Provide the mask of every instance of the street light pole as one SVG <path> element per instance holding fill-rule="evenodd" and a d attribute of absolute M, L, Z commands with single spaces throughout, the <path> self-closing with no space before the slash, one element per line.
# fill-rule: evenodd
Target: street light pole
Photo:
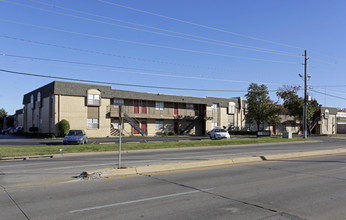
<path fill-rule="evenodd" d="M 304 67 L 304 101 L 303 118 L 303 138 L 306 139 L 307 139 L 307 60 L 308 60 L 307 56 L 307 52 L 305 49 L 305 55 L 304 53 L 305 58 Z"/>

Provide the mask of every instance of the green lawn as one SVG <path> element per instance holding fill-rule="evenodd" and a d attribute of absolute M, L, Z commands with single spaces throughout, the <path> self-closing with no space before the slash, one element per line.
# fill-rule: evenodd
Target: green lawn
<path fill-rule="evenodd" d="M 60 153 L 60 149 L 62 149 L 63 153 L 88 152 L 97 152 L 114 151 L 118 151 L 118 142 L 113 144 L 98 144 L 76 145 L 40 145 L 30 146 L 20 145 L 22 146 L 4 145 L 0 146 L 0 158 L 4 157 L 19 156 L 42 155 L 51 154 L 55 154 Z M 306 141 L 306 139 L 298 138 L 289 139 L 285 139 L 280 137 L 264 137 L 260 138 L 236 139 L 224 140 L 209 140 L 195 141 L 175 142 L 153 143 L 122 143 L 122 151 L 130 150 L 157 149 L 178 148 L 195 147 L 210 146 L 233 145 L 251 144 L 268 143 L 283 142 L 302 141 Z"/>

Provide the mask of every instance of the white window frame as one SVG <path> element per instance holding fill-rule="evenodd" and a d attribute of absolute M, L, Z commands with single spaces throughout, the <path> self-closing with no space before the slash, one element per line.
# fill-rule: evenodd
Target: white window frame
<path fill-rule="evenodd" d="M 88 104 L 91 105 L 100 105 L 100 98 L 101 98 L 99 94 L 88 94 Z"/>
<path fill-rule="evenodd" d="M 213 129 L 217 127 L 219 127 L 217 122 L 211 122 L 211 129 Z"/>
<path fill-rule="evenodd" d="M 211 108 L 212 106 L 212 111 L 213 113 L 217 113 L 219 108 L 218 105 L 219 104 L 214 104 L 216 103 L 212 104 Z"/>
<path fill-rule="evenodd" d="M 31 95 L 30 100 L 30 105 L 31 109 L 34 109 L 34 97 L 35 96 Z"/>
<path fill-rule="evenodd" d="M 328 119 L 324 119 L 323 126 L 323 130 L 324 132 L 328 132 L 328 126 L 329 128 L 328 123 Z"/>
<path fill-rule="evenodd" d="M 42 93 L 38 92 L 37 97 L 37 107 L 40 108 L 41 106 L 41 94 Z"/>
<path fill-rule="evenodd" d="M 87 119 L 87 128 L 90 129 L 98 129 L 99 127 L 99 119 Z"/>
<path fill-rule="evenodd" d="M 164 102 L 155 102 L 155 109 L 158 110 L 163 110 L 164 108 Z"/>
<path fill-rule="evenodd" d="M 114 99 L 113 102 L 114 107 L 119 108 L 119 106 L 124 106 L 124 99 Z"/>
<path fill-rule="evenodd" d="M 163 130 L 164 128 L 164 121 L 162 120 L 156 120 L 155 124 L 156 122 L 156 130 Z"/>
<path fill-rule="evenodd" d="M 235 103 L 229 103 L 228 114 L 235 114 Z"/>

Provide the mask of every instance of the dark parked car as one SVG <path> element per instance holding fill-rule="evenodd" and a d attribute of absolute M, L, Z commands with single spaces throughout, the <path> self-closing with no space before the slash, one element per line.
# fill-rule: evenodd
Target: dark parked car
<path fill-rule="evenodd" d="M 66 136 L 65 136 L 63 140 L 63 144 L 87 144 L 88 140 L 86 135 L 84 131 L 84 130 L 69 130 L 69 131 Z"/>

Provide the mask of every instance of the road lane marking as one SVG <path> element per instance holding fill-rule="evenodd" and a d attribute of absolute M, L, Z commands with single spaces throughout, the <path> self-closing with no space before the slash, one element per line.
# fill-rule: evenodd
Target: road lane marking
<path fill-rule="evenodd" d="M 106 208 L 111 207 L 124 205 L 142 202 L 147 201 L 162 199 L 179 196 L 196 193 L 213 190 L 215 188 L 207 188 L 209 189 L 204 189 L 191 191 L 180 193 L 171 194 L 160 196 L 147 198 L 136 200 L 129 201 L 117 203 L 110 204 L 99 206 L 90 207 L 82 209 L 74 210 L 69 211 L 70 214 L 80 212 L 88 211 L 98 209 Z"/>

